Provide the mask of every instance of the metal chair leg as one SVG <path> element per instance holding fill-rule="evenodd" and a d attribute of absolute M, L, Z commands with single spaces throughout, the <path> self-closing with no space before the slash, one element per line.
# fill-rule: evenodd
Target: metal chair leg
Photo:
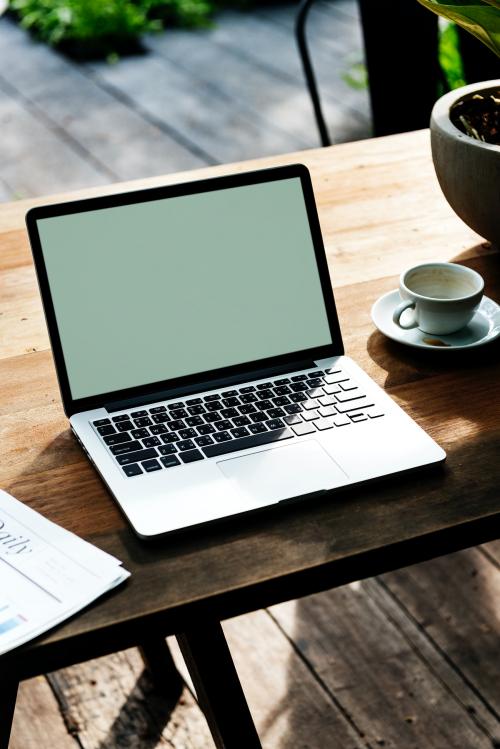
<path fill-rule="evenodd" d="M 327 146 L 331 145 L 331 141 L 325 121 L 317 84 L 308 47 L 306 33 L 306 23 L 309 12 L 312 5 L 315 0 L 302 0 L 296 17 L 295 28 L 296 39 L 303 68 L 309 94 L 311 99 L 322 146 Z"/>

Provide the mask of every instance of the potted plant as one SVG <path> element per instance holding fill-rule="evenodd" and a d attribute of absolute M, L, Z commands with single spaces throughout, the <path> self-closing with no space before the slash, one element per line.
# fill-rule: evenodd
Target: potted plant
<path fill-rule="evenodd" d="M 431 116 L 431 142 L 434 165 L 438 179 L 444 194 L 453 209 L 473 230 L 500 247 L 500 79 L 473 84 L 455 89 L 438 99 L 433 108 Z M 418 0 L 425 7 L 464 28 L 485 44 L 500 58 L 500 0 Z"/>

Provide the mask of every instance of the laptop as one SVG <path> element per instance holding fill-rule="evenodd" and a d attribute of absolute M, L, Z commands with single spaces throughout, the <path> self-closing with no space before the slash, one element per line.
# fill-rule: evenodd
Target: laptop
<path fill-rule="evenodd" d="M 73 433 L 137 534 L 149 538 L 299 498 L 304 498 L 443 461 L 446 453 L 352 360 L 345 356 L 309 171 L 300 164 L 33 208 L 26 217 L 63 403 Z"/>

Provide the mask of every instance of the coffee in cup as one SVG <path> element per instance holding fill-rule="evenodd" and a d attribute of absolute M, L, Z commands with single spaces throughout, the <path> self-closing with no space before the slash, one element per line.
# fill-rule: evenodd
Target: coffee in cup
<path fill-rule="evenodd" d="M 469 323 L 478 307 L 483 296 L 484 282 L 481 276 L 475 271 L 465 266 L 446 262 L 420 264 L 401 273 L 399 288 L 402 301 L 393 312 L 393 322 L 404 329 L 419 328 L 424 332 L 436 335 L 447 335 L 458 331 Z M 400 316 L 408 309 L 412 310 L 411 315 L 405 315 L 403 322 Z"/>

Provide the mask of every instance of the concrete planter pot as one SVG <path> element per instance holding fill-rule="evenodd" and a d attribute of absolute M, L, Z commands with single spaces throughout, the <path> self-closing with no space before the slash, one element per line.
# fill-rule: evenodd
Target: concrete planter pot
<path fill-rule="evenodd" d="M 470 85 L 451 91 L 439 99 L 434 105 L 431 116 L 431 142 L 434 165 L 439 182 L 445 196 L 452 208 L 467 225 L 479 234 L 500 248 L 500 146 L 476 140 L 462 132 L 451 122 L 449 114 L 454 104 L 462 98 L 472 96 L 477 93 L 498 90 L 500 83 L 500 79 Z"/>

